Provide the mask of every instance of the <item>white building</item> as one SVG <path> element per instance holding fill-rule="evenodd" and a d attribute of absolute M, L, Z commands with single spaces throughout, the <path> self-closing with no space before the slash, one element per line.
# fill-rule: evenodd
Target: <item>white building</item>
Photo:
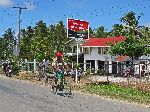
<path fill-rule="evenodd" d="M 131 60 L 128 56 L 111 56 L 108 52 L 108 51 L 110 47 L 110 43 L 113 44 L 118 43 L 116 42 L 121 42 L 126 40 L 126 37 L 124 36 L 119 36 L 117 37 L 98 38 L 89 38 L 89 40 L 81 40 L 78 47 L 79 47 L 79 51 L 78 49 L 79 54 L 84 54 L 84 58 L 83 60 L 84 66 L 84 70 L 86 70 L 89 65 L 84 63 L 91 63 L 93 69 L 97 72 L 97 70 L 101 69 L 105 69 L 106 66 L 103 65 L 110 65 L 107 68 L 109 73 L 116 73 L 123 68 L 121 68 L 121 66 L 116 65 L 120 62 L 128 61 L 132 61 Z M 69 46 L 70 46 L 70 52 L 75 55 L 77 54 L 77 44 L 75 40 L 72 40 Z M 148 59 L 148 58 L 143 56 L 142 59 L 144 58 Z"/>
<path fill-rule="evenodd" d="M 118 43 L 116 42 L 121 42 L 127 39 L 125 38 L 127 37 L 121 36 L 117 37 L 113 37 L 101 38 L 89 38 L 89 40 L 86 40 L 84 44 L 81 45 L 82 48 L 83 46 L 84 52 L 84 63 L 87 63 L 91 62 L 92 64 L 92 68 L 93 66 L 96 72 L 99 69 L 105 69 L 105 63 L 110 65 L 108 67 L 108 69 L 107 67 L 109 73 L 112 73 L 112 67 L 113 69 L 112 63 L 115 63 L 117 57 L 115 56 L 112 57 L 108 52 L 108 51 L 110 47 L 110 43 L 113 44 Z M 84 65 L 84 69 L 86 69 L 86 65 Z"/>
<path fill-rule="evenodd" d="M 123 36 L 118 36 L 120 37 L 115 37 L 99 38 L 90 38 L 87 40 L 81 40 L 79 44 L 79 54 L 84 54 L 84 62 L 83 60 L 84 66 L 84 70 L 86 70 L 86 69 L 89 65 L 90 62 L 92 67 L 95 71 L 95 72 L 99 69 L 104 69 L 104 64 L 106 63 L 108 64 L 109 62 L 109 73 L 112 73 L 112 62 L 116 60 L 115 58 L 117 57 L 112 57 L 108 52 L 108 51 L 110 47 L 110 45 L 108 44 L 112 43 L 110 44 L 115 44 L 115 43 L 124 41 L 127 38 Z M 74 53 L 72 54 L 76 54 L 77 50 L 77 44 L 75 40 L 72 40 L 70 46 L 69 44 L 70 48 L 69 52 Z M 84 64 L 87 63 L 89 64 Z"/>

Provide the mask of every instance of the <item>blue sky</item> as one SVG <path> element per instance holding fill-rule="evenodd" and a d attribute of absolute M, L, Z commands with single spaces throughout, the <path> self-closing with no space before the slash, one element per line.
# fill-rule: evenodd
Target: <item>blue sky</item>
<path fill-rule="evenodd" d="M 11 28 L 17 32 L 18 32 L 18 10 L 11 7 L 16 6 L 20 6 L 29 8 L 26 10 L 22 10 L 21 18 L 22 20 L 21 24 L 21 28 L 25 28 L 30 25 L 33 26 L 40 20 L 42 20 L 47 23 L 47 26 L 51 25 L 49 24 L 54 24 L 61 20 L 63 21 L 66 26 L 67 24 L 67 18 L 71 18 L 85 20 L 90 22 L 90 27 L 94 29 L 101 25 L 105 27 L 109 31 L 112 27 L 112 25 L 119 23 L 120 23 L 120 18 L 126 13 L 130 11 L 133 11 L 137 13 L 137 16 L 141 14 L 141 13 L 145 14 L 141 17 L 140 21 L 140 25 L 143 25 L 150 26 L 150 13 L 149 15 L 150 7 L 150 0 L 0 0 L 0 36 L 3 34 L 6 29 Z"/>

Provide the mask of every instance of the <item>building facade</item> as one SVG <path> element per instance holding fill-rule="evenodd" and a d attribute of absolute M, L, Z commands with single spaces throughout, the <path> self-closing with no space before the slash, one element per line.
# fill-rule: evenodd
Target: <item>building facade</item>
<path fill-rule="evenodd" d="M 129 62 L 132 60 L 127 56 L 112 56 L 109 54 L 110 44 L 116 44 L 117 42 L 121 42 L 126 40 L 126 37 L 124 36 L 119 36 L 117 37 L 98 38 L 90 38 L 87 40 L 80 40 L 78 46 L 79 44 L 78 49 L 79 47 L 78 52 L 79 54 L 83 54 L 84 56 L 82 64 L 83 63 L 84 70 L 87 70 L 91 64 L 92 69 L 96 72 L 95 73 L 99 70 L 104 69 L 106 69 L 106 66 L 104 65 L 108 65 L 107 68 L 108 72 L 111 73 L 116 73 L 121 69 L 118 65 L 120 62 L 124 62 L 125 60 Z M 77 54 L 77 44 L 76 40 L 72 40 L 70 45 L 70 52 L 75 55 Z M 139 59 L 146 59 L 144 60 L 150 59 L 150 57 L 148 56 L 143 56 Z"/>

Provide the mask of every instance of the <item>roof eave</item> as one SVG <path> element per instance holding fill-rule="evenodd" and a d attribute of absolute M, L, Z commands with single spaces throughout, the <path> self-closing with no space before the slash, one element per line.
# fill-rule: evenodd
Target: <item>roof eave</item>
<path fill-rule="evenodd" d="M 80 46 L 83 47 L 112 47 L 110 46 Z"/>

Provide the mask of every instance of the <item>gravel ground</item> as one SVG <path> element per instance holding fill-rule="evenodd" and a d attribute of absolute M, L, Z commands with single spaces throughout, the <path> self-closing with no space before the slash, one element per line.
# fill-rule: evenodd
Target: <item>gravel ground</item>
<path fill-rule="evenodd" d="M 73 98 L 69 98 L 61 96 L 61 94 L 55 95 L 50 92 L 50 88 L 47 86 L 41 86 L 33 84 L 29 82 L 24 81 L 10 80 L 9 78 L 1 77 L 0 78 L 0 112 L 150 112 L 150 106 L 148 106 L 133 104 L 122 101 L 116 100 L 112 100 L 91 95 L 85 95 L 75 92 L 74 93 Z"/>

